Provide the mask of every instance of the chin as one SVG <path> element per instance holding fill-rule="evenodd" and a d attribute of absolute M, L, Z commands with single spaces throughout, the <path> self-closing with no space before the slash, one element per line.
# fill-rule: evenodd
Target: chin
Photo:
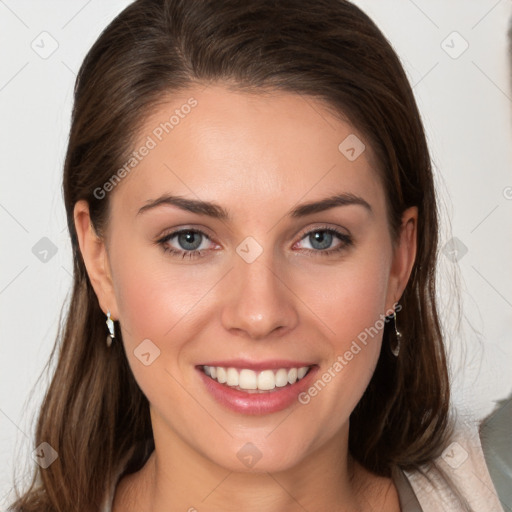
<path fill-rule="evenodd" d="M 269 436 L 270 429 L 264 429 L 253 436 L 247 435 L 240 439 L 233 439 L 230 443 L 223 446 L 217 446 L 212 454 L 211 447 L 203 452 L 213 463 L 233 472 L 244 473 L 270 473 L 286 471 L 300 465 L 307 455 L 307 448 L 314 441 L 298 435 L 296 439 L 274 433 Z"/>

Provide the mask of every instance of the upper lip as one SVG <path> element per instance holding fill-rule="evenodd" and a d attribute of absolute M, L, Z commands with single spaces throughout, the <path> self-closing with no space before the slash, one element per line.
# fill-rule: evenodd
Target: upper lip
<path fill-rule="evenodd" d="M 294 368 L 309 367 L 314 366 L 316 363 L 283 359 L 277 360 L 276 359 L 261 361 L 252 361 L 244 359 L 234 359 L 232 360 L 219 360 L 207 362 L 197 366 L 203 366 L 222 367 L 227 368 L 250 369 L 255 371 L 259 371 L 267 369 Z"/>

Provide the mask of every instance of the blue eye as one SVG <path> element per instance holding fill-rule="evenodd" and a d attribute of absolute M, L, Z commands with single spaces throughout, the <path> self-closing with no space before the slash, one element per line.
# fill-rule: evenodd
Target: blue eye
<path fill-rule="evenodd" d="M 169 253 L 175 257 L 187 258 L 191 259 L 203 256 L 207 249 L 199 249 L 204 239 L 211 240 L 206 234 L 198 230 L 186 229 L 173 232 L 165 236 L 157 241 L 165 253 Z M 303 234 L 301 240 L 307 239 L 313 248 L 311 249 L 307 248 L 301 249 L 309 254 L 326 256 L 340 252 L 353 244 L 352 237 L 333 228 L 322 227 L 310 231 Z M 177 249 L 168 243 L 175 238 L 178 244 L 183 249 Z M 329 248 L 337 237 L 341 243 L 333 248 Z"/>
<path fill-rule="evenodd" d="M 200 233 L 192 231 L 185 231 L 176 235 L 178 240 L 179 244 L 186 249 L 192 250 L 196 250 L 201 245 L 201 241 L 200 236 L 199 238 Z"/>
<path fill-rule="evenodd" d="M 304 248 L 304 251 L 317 255 L 328 256 L 341 251 L 354 244 L 353 243 L 352 237 L 333 228 L 317 228 L 306 233 L 301 240 L 307 239 L 313 249 Z M 333 241 L 337 238 L 342 242 L 333 248 L 331 248 Z"/>
<path fill-rule="evenodd" d="M 198 249 L 201 244 L 201 237 L 204 237 L 208 239 L 207 235 L 200 231 L 187 229 L 185 230 L 176 231 L 165 236 L 157 242 L 162 246 L 163 250 L 177 257 L 181 256 L 183 258 L 193 258 L 202 256 L 203 251 Z M 168 245 L 168 242 L 177 237 L 177 241 L 184 250 L 176 249 Z"/>
<path fill-rule="evenodd" d="M 308 240 L 314 244 L 318 243 L 320 245 L 314 248 L 322 250 L 326 249 L 330 247 L 333 241 L 333 233 L 328 231 L 316 231 L 308 235 Z"/>

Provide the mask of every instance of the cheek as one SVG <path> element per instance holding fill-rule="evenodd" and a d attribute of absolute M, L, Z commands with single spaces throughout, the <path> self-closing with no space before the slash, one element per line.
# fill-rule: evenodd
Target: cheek
<path fill-rule="evenodd" d="M 115 261 L 115 289 L 124 346 L 132 373 L 140 388 L 152 404 L 173 403 L 181 410 L 186 410 L 188 404 L 180 402 L 183 394 L 177 382 L 182 381 L 178 367 L 180 353 L 187 340 L 184 331 L 193 336 L 193 315 L 189 314 L 201 297 L 197 287 L 187 286 L 186 272 L 173 269 L 163 259 L 156 262 L 155 254 L 159 255 L 156 249 L 139 251 L 133 250 L 130 254 L 126 253 Z"/>
<path fill-rule="evenodd" d="M 302 273 L 295 289 L 300 290 L 301 298 L 318 317 L 326 327 L 325 332 L 333 348 L 337 351 L 341 351 L 364 330 L 373 326 L 385 311 L 386 298 L 390 267 L 390 260 L 389 253 L 383 249 L 381 244 L 380 249 L 361 251 L 352 257 L 331 266 L 317 266 Z"/>
<path fill-rule="evenodd" d="M 118 235 L 117 245 L 112 257 L 116 299 L 118 306 L 120 324 L 127 357 L 134 376 L 144 393 L 156 403 L 163 398 L 161 390 L 166 389 L 167 398 L 173 394 L 179 397 L 182 393 L 171 376 L 176 376 L 180 382 L 189 361 L 184 355 L 191 340 L 199 339 L 204 322 L 208 315 L 204 313 L 205 296 L 214 288 L 218 279 L 218 272 L 213 272 L 211 268 L 193 269 L 192 265 L 179 265 L 168 260 L 168 256 L 157 247 L 131 248 L 127 250 L 122 238 Z M 149 352 L 150 365 L 146 366 L 139 355 Z"/>
<path fill-rule="evenodd" d="M 157 340 L 165 338 L 174 338 L 171 331 L 190 314 L 207 290 L 214 282 L 213 278 L 209 279 L 207 275 L 203 275 L 199 271 L 192 275 L 191 266 L 176 264 L 158 247 L 131 248 L 125 251 L 126 244 L 121 236 L 119 237 L 113 258 L 113 264 L 115 291 L 121 325 L 126 334 L 125 341 L 128 345 L 136 344 L 146 338 Z"/>
<path fill-rule="evenodd" d="M 337 312 L 331 311 L 331 318 L 336 319 L 334 329 L 337 334 L 336 339 L 333 343 L 337 356 L 342 355 L 346 365 L 347 372 L 355 376 L 350 381 L 355 387 L 368 376 L 372 374 L 380 351 L 384 321 L 385 306 L 389 268 L 386 257 L 372 257 L 360 262 L 351 274 L 347 276 L 344 283 L 338 283 L 338 292 L 340 296 L 340 302 L 343 306 Z"/>
<path fill-rule="evenodd" d="M 349 416 L 363 394 L 373 374 L 380 352 L 384 325 L 385 303 L 390 264 L 389 252 L 381 251 L 361 251 L 356 259 L 351 259 L 335 267 L 321 269 L 313 276 L 304 277 L 303 286 L 304 293 L 314 304 L 311 309 L 316 312 L 326 327 L 329 348 L 316 381 L 302 398 L 302 403 L 319 417 L 328 416 L 332 421 L 325 422 L 323 428 L 326 435 L 334 433 Z M 322 282 L 327 284 L 321 288 L 317 284 Z M 313 281 L 317 283 L 316 287 L 312 286 Z"/>
<path fill-rule="evenodd" d="M 338 309 L 331 303 L 330 317 L 335 321 L 334 330 L 339 333 L 342 340 L 356 339 L 360 333 L 374 326 L 376 322 L 384 311 L 387 288 L 388 269 L 378 260 L 374 260 L 365 265 L 362 264 L 351 273 L 335 283 L 333 295 L 338 298 Z"/>

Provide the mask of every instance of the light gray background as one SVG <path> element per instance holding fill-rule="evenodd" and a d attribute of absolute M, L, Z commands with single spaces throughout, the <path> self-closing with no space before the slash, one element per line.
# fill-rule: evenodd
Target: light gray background
<path fill-rule="evenodd" d="M 507 47 L 507 24 L 512 12 L 511 0 L 360 0 L 356 2 L 373 18 L 394 45 L 408 73 L 422 113 L 434 161 L 443 217 L 441 247 L 456 236 L 458 252 L 449 257 L 447 248 L 441 252 L 439 277 L 441 312 L 450 352 L 456 406 L 477 419 L 491 412 L 496 402 L 510 395 L 512 384 L 512 354 L 510 329 L 512 317 L 512 210 L 511 93 Z M 83 57 L 103 28 L 129 1 L 116 0 L 45 0 L 0 0 L 0 226 L 2 238 L 0 257 L 0 460 L 0 507 L 6 507 L 14 466 L 21 472 L 31 468 L 33 418 L 47 382 L 45 378 L 33 389 L 54 343 L 60 309 L 70 288 L 72 264 L 61 191 L 61 175 L 69 125 L 74 79 Z M 459 315 L 453 293 L 456 286 L 460 289 L 462 308 Z M 44 253 L 49 241 L 39 241 L 46 236 L 57 251 Z"/>

